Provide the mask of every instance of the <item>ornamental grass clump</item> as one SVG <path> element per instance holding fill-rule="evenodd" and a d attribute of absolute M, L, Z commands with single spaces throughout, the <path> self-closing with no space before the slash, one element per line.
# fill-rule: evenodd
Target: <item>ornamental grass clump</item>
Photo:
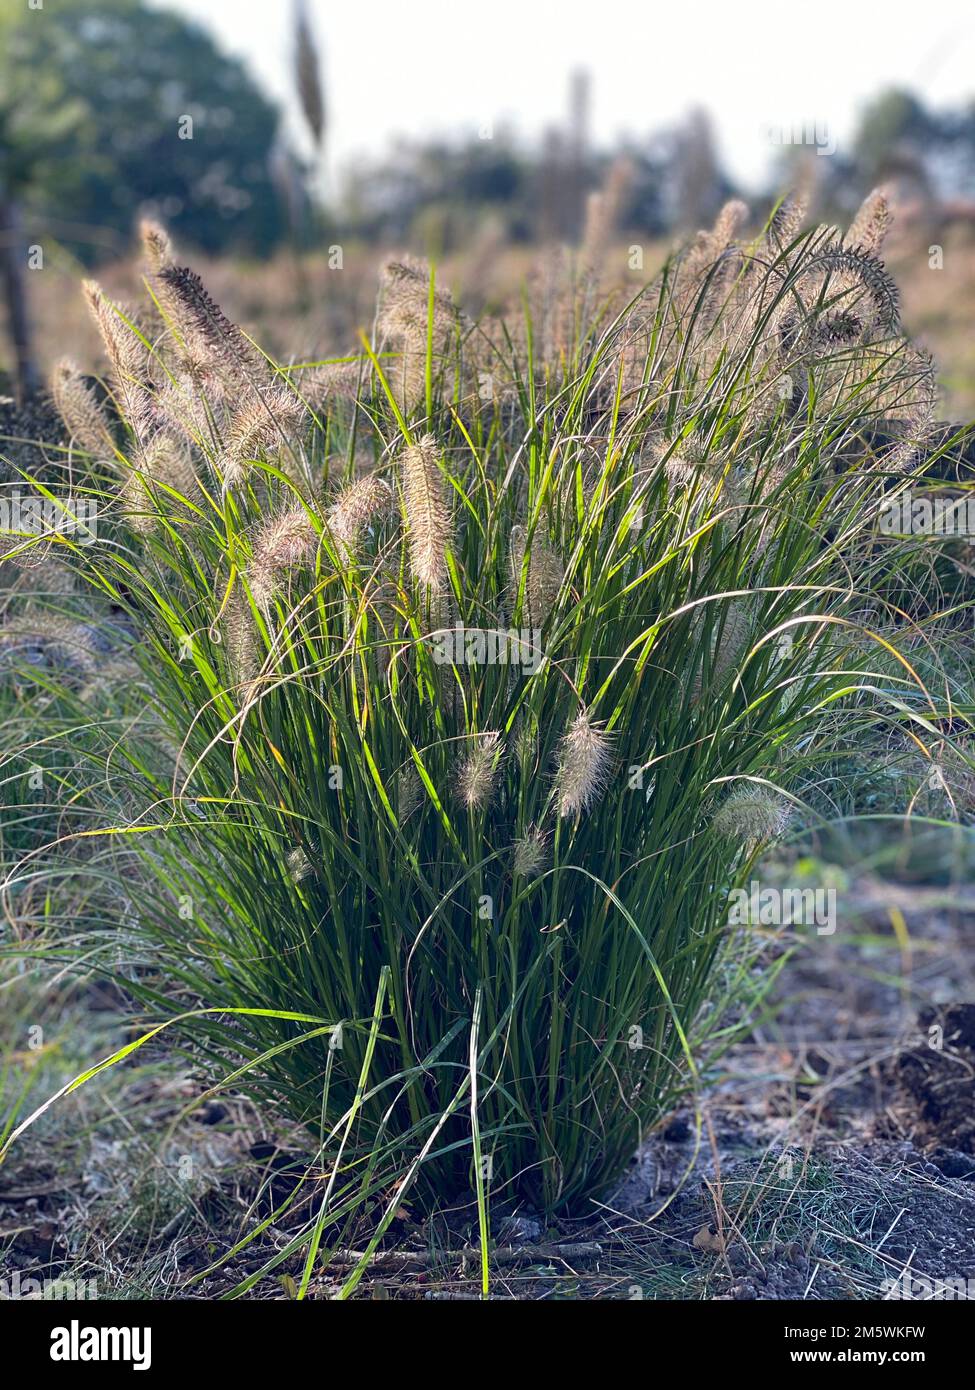
<path fill-rule="evenodd" d="M 87 448 L 107 520 L 97 546 L 60 548 L 90 600 L 124 613 L 141 677 L 88 693 L 83 722 L 132 732 L 109 742 L 90 868 L 127 898 L 125 986 L 159 1024 L 175 1017 L 197 1059 L 306 1123 L 317 1142 L 315 1220 L 288 1249 L 314 1252 L 330 1225 L 368 1201 L 380 1236 L 400 1204 L 520 1197 L 548 1210 L 571 1209 L 611 1188 L 643 1137 L 700 1078 L 728 1002 L 741 1011 L 746 943 L 728 927 L 728 901 L 825 764 L 878 720 L 904 725 L 931 708 L 908 663 L 879 678 L 872 650 L 897 641 L 886 589 L 891 568 L 910 574 L 913 542 L 877 546 L 879 506 L 921 456 L 933 406 L 931 363 L 899 331 L 896 291 L 875 256 L 884 222 L 876 198 L 849 247 L 834 228 L 801 229 L 801 210 L 787 203 L 751 241 L 736 204 L 636 297 L 618 289 L 607 250 L 545 275 L 541 312 L 530 294 L 501 324 L 466 321 L 427 267 L 396 263 L 383 274 L 378 339 L 343 361 L 287 369 L 264 358 L 150 228 L 147 324 L 88 291 L 106 341 L 112 413 L 75 387 L 75 368 L 62 368 L 57 385 L 77 450 Z M 112 915 L 86 926 L 78 955 L 113 966 L 119 931 Z"/>

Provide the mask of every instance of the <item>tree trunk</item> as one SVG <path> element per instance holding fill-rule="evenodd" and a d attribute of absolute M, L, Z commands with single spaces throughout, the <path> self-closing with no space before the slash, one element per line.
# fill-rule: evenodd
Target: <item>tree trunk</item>
<path fill-rule="evenodd" d="M 22 402 L 40 389 L 41 379 L 38 365 L 33 355 L 25 278 L 26 268 L 25 260 L 26 250 L 21 231 L 19 209 L 15 199 L 0 189 L 0 273 L 7 312 L 9 334 L 13 345 L 16 361 L 16 380 L 18 396 Z"/>

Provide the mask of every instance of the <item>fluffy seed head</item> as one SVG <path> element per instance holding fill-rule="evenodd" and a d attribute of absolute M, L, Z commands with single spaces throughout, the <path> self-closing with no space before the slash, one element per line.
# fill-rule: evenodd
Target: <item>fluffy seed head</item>
<path fill-rule="evenodd" d="M 149 388 L 149 363 L 147 349 L 138 334 L 129 325 L 135 321 L 133 315 L 111 304 L 97 281 L 83 281 L 83 293 L 102 338 L 112 368 L 113 384 L 128 423 L 137 435 L 144 429 L 152 414 L 152 400 Z"/>
<path fill-rule="evenodd" d="M 190 362 L 186 355 L 181 368 L 174 363 L 175 369 L 160 387 L 156 397 L 157 417 L 164 427 L 177 430 L 193 445 L 209 446 L 212 441 L 213 418 L 226 397 L 225 383 L 204 363 Z"/>
<path fill-rule="evenodd" d="M 429 294 L 430 270 L 423 262 L 406 261 L 388 263 L 383 272 L 378 325 L 380 332 L 399 352 L 399 358 L 389 369 L 390 386 L 401 408 L 408 413 L 424 398 L 430 310 Z M 435 290 L 432 314 L 432 351 L 434 363 L 443 356 L 457 320 L 457 314 L 450 296 Z"/>
<path fill-rule="evenodd" d="M 423 786 L 417 767 L 411 762 L 398 772 L 396 779 L 396 806 L 397 818 L 401 824 L 410 819 L 421 803 L 423 792 Z"/>
<path fill-rule="evenodd" d="M 715 814 L 712 823 L 715 832 L 722 838 L 734 844 L 740 845 L 749 852 L 780 837 L 787 827 L 790 819 L 790 806 L 766 787 L 749 783 L 732 791 Z"/>
<path fill-rule="evenodd" d="M 62 359 L 54 368 L 50 382 L 51 395 L 71 438 L 95 458 L 112 452 L 112 441 L 107 417 L 92 388 L 83 376 L 78 366 L 70 360 Z"/>
<path fill-rule="evenodd" d="M 314 867 L 304 847 L 298 846 L 288 851 L 286 858 L 286 866 L 289 877 L 297 885 L 314 873 Z"/>
<path fill-rule="evenodd" d="M 513 870 L 515 875 L 529 879 L 537 878 L 545 869 L 548 859 L 549 838 L 547 834 L 537 827 L 531 827 L 526 834 L 514 841 Z"/>
<path fill-rule="evenodd" d="M 893 334 L 898 330 L 900 321 L 899 289 L 880 261 L 870 254 L 857 249 L 842 247 L 828 249 L 818 254 L 809 264 L 813 271 L 821 271 L 830 277 L 831 294 L 835 294 L 837 285 L 842 290 L 844 286 L 858 284 L 864 292 L 857 301 L 857 312 L 869 327 L 878 332 Z"/>
<path fill-rule="evenodd" d="M 369 474 L 355 481 L 343 489 L 329 508 L 326 515 L 327 524 L 343 555 L 353 556 L 361 541 L 363 532 L 373 520 L 388 510 L 391 502 L 391 494 L 388 484 L 376 474 Z"/>
<path fill-rule="evenodd" d="M 751 627 L 751 612 L 746 604 L 732 602 L 728 606 L 721 634 L 716 640 L 712 666 L 713 678 L 716 684 L 722 684 L 730 672 L 738 667 L 747 650 Z"/>
<path fill-rule="evenodd" d="M 446 498 L 444 481 L 439 464 L 434 437 L 428 435 L 402 453 L 403 494 L 408 530 L 408 543 L 411 569 L 417 581 L 432 590 L 438 591 L 447 579 L 446 549 L 450 542 L 452 530 L 451 512 Z"/>
<path fill-rule="evenodd" d="M 160 223 L 150 218 L 145 218 L 140 223 L 140 235 L 147 267 L 151 275 L 157 275 L 162 271 L 171 267 L 173 263 L 173 249 L 168 232 Z"/>
<path fill-rule="evenodd" d="M 263 606 L 270 603 L 279 590 L 283 577 L 292 571 L 310 565 L 314 559 L 318 544 L 318 535 L 305 509 L 298 504 L 270 519 L 259 531 L 254 538 L 249 576 L 254 599 Z"/>
<path fill-rule="evenodd" d="M 498 774 L 498 761 L 501 754 L 501 734 L 479 734 L 473 750 L 463 761 L 458 778 L 458 799 L 469 810 L 482 810 L 490 800 Z"/>
<path fill-rule="evenodd" d="M 323 406 L 336 399 L 355 400 L 363 393 L 368 382 L 371 368 L 368 363 L 364 365 L 356 361 L 327 363 L 307 371 L 296 380 L 297 388 L 303 398 L 313 407 Z"/>
<path fill-rule="evenodd" d="M 420 333 L 425 351 L 430 310 L 430 267 L 424 262 L 408 258 L 401 261 L 387 263 L 382 272 L 379 324 L 380 332 L 397 340 Z M 435 289 L 433 300 L 433 340 L 435 353 L 442 351 L 445 341 L 457 322 L 457 311 L 449 294 Z"/>
<path fill-rule="evenodd" d="M 889 190 L 885 187 L 877 187 L 868 194 L 861 205 L 844 239 L 845 246 L 872 256 L 879 255 L 893 220 L 889 198 Z"/>
<path fill-rule="evenodd" d="M 221 465 L 226 486 L 234 486 L 244 477 L 248 464 L 274 449 L 286 445 L 298 429 L 304 417 L 304 404 L 290 391 L 282 387 L 276 387 L 258 396 L 246 400 L 233 417 L 229 425 Z"/>
<path fill-rule="evenodd" d="M 563 817 L 579 815 L 587 810 L 601 797 L 607 786 L 612 768 L 612 759 L 609 739 L 606 733 L 592 721 L 585 710 L 580 710 L 561 742 L 556 777 L 556 802 L 558 814 Z"/>
<path fill-rule="evenodd" d="M 536 539 L 532 546 L 529 564 L 529 580 L 528 589 L 530 616 L 530 623 L 535 626 L 543 625 L 558 597 L 564 576 L 564 567 L 560 558 L 544 541 Z"/>
<path fill-rule="evenodd" d="M 906 398 L 900 406 L 903 422 L 901 439 L 883 455 L 883 466 L 887 471 L 901 473 L 911 472 L 919 466 L 928 447 L 939 397 L 939 390 L 934 362 L 930 354 L 922 349 L 912 347 L 904 354 L 909 366 Z"/>
<path fill-rule="evenodd" d="M 543 626 L 558 597 L 564 577 L 564 567 L 561 558 L 536 531 L 528 560 L 528 569 L 524 600 L 525 613 L 529 626 L 539 628 Z M 509 567 L 512 595 L 512 605 L 516 602 L 523 572 L 526 542 L 526 529 L 519 525 L 512 528 L 509 549 Z"/>
<path fill-rule="evenodd" d="M 465 759 L 459 772 L 457 788 L 459 801 L 470 810 L 483 809 L 489 802 L 495 783 L 500 752 L 500 738 L 498 732 L 490 732 L 478 736 L 474 749 Z"/>
<path fill-rule="evenodd" d="M 161 483 L 177 492 L 185 498 L 191 498 L 198 492 L 198 482 L 190 449 L 186 440 L 161 430 L 155 434 L 136 452 L 135 463 L 137 468 L 155 482 Z"/>
<path fill-rule="evenodd" d="M 738 199 L 731 199 L 724 204 L 719 213 L 714 226 L 712 234 L 718 250 L 723 250 L 733 241 L 748 218 L 748 207 L 744 202 Z"/>
<path fill-rule="evenodd" d="M 230 321 L 207 291 L 199 275 L 187 267 L 167 265 L 160 270 L 156 282 L 161 302 L 178 336 L 199 357 L 209 361 L 213 368 L 232 382 L 261 390 L 268 389 L 272 383 L 269 364 L 235 324 Z"/>
<path fill-rule="evenodd" d="M 793 193 L 784 199 L 772 218 L 768 230 L 768 239 L 774 245 L 787 247 L 797 238 L 805 221 L 807 210 L 807 200 L 803 194 Z"/>
<path fill-rule="evenodd" d="M 119 493 L 122 515 L 130 528 L 138 534 L 145 535 L 150 532 L 156 519 L 155 501 L 150 479 L 134 466 L 125 475 Z"/>
<path fill-rule="evenodd" d="M 236 586 L 225 608 L 221 620 L 221 634 L 232 678 L 246 695 L 259 670 L 258 632 L 250 606 L 244 593 Z"/>

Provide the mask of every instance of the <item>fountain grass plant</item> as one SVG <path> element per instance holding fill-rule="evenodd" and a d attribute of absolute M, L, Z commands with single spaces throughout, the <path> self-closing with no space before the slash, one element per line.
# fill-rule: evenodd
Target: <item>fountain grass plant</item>
<path fill-rule="evenodd" d="M 315 1135 L 316 1216 L 278 1257 L 306 1251 L 304 1290 L 324 1242 L 369 1201 L 377 1214 L 372 1249 L 401 1204 L 477 1200 L 485 1237 L 491 1201 L 515 1195 L 553 1212 L 607 1192 L 652 1126 L 698 1086 L 708 1057 L 728 1039 L 755 980 L 749 935 L 728 927 L 728 900 L 828 766 L 875 724 L 929 731 L 941 705 L 897 646 L 907 625 L 889 596 L 920 564 L 913 539 L 877 535 L 880 504 L 919 471 L 934 400 L 932 365 L 899 330 L 896 291 L 876 258 L 884 220 L 875 202 L 844 239 L 832 228 L 803 231 L 801 208 L 786 202 L 755 240 L 741 240 L 736 204 L 636 297 L 599 281 L 612 261 L 605 246 L 539 274 L 506 317 L 470 323 L 423 265 L 395 262 L 384 273 L 375 335 L 346 359 L 304 367 L 272 363 L 223 315 L 156 226 L 146 228 L 148 311 L 138 317 L 87 287 L 110 361 L 111 414 L 71 363 L 58 370 L 55 393 L 102 510 L 97 545 L 59 536 L 43 563 L 71 569 L 78 592 L 58 609 L 79 624 L 111 610 L 132 640 L 91 662 L 63 662 L 62 731 L 89 759 L 88 820 L 60 841 L 86 840 L 87 870 L 111 887 L 105 920 L 63 932 L 59 955 L 117 970 L 156 1026 L 171 1026 L 212 1077 L 272 1098 Z M 7 887 L 56 871 L 28 855 L 9 872 Z M 879 451 L 867 442 L 878 421 L 894 441 Z"/>

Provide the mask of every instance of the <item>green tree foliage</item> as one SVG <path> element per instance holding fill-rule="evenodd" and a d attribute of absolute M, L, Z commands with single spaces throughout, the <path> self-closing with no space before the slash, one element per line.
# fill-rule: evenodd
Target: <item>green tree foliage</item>
<path fill-rule="evenodd" d="M 920 171 L 924 154 L 930 154 L 950 139 L 949 120 L 936 117 L 910 92 L 889 88 L 870 102 L 863 113 L 854 143 L 853 156 L 858 168 L 866 178 L 877 178 L 907 169 Z"/>
<path fill-rule="evenodd" d="M 58 237 L 89 258 L 129 237 L 134 217 L 148 206 L 163 216 L 181 238 L 212 252 L 232 247 L 265 253 L 281 233 L 281 212 L 268 175 L 268 156 L 276 137 L 278 114 L 239 62 L 220 53 L 204 30 L 174 13 L 147 8 L 140 0 L 49 0 L 40 10 L 6 3 L 0 15 L 0 182 L 10 197 L 18 197 Z"/>

